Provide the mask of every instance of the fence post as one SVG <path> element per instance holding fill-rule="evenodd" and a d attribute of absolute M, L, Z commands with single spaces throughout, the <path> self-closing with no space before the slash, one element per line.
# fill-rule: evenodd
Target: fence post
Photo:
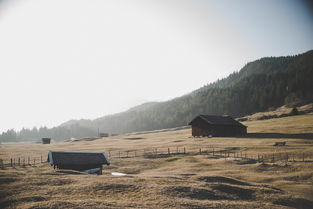
<path fill-rule="evenodd" d="M 14 163 L 14 168 L 15 166 L 15 158 L 13 159 Z"/>
<path fill-rule="evenodd" d="M 170 148 L 168 148 L 168 155 L 170 155 Z"/>
<path fill-rule="evenodd" d="M 304 163 L 304 153 L 302 153 L 302 160 Z"/>
<path fill-rule="evenodd" d="M 184 146 L 184 154 L 186 154 L 186 150 Z"/>
<path fill-rule="evenodd" d="M 199 154 L 201 155 L 201 147 L 199 150 Z"/>
<path fill-rule="evenodd" d="M 11 157 L 10 161 L 11 163 L 11 167 L 13 167 L 13 161 Z"/>
<path fill-rule="evenodd" d="M 2 159 L 0 159 L 0 165 L 1 169 L 4 169 L 4 164 Z"/>
<path fill-rule="evenodd" d="M 275 157 L 273 152 L 272 157 L 272 163 L 276 162 L 275 161 Z"/>

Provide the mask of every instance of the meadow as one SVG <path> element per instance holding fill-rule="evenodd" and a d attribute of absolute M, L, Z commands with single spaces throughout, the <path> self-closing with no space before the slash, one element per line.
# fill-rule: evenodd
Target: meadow
<path fill-rule="evenodd" d="M 243 123 L 248 126 L 248 135 L 244 137 L 229 137 L 195 138 L 191 137 L 191 129 L 140 134 L 114 136 L 93 140 L 83 140 L 72 142 L 59 142 L 46 145 L 42 144 L 21 144 L 1 145 L 0 150 L 0 157 L 7 166 L 0 171 L 0 208 L 313 208 L 313 113 L 310 114 L 265 120 L 247 121 Z M 48 150 L 105 152 L 110 156 L 111 166 L 104 166 L 103 175 L 91 175 L 73 171 L 54 170 L 46 161 Z M 9 166 L 11 159 L 28 159 L 36 159 L 36 163 L 31 165 Z M 111 172 L 121 172 L 128 175 L 122 176 L 112 176 Z M 274 142 L 286 142 L 285 146 L 273 146 Z M 274 154 L 275 160 L 270 159 Z M 261 159 L 267 156 L 267 160 Z"/>

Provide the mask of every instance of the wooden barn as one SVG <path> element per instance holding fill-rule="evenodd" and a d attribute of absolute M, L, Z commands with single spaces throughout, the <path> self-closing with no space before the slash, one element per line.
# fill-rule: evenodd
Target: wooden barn
<path fill-rule="evenodd" d="M 111 164 L 107 156 L 102 152 L 75 152 L 53 151 L 49 151 L 48 156 L 48 161 L 53 168 L 63 169 L 67 169 L 81 171 L 89 171 L 93 170 L 97 172 L 98 174 L 102 174 L 102 165 L 107 165 Z"/>
<path fill-rule="evenodd" d="M 99 137 L 109 137 L 109 134 L 107 133 L 99 133 Z"/>
<path fill-rule="evenodd" d="M 247 134 L 247 127 L 235 120 L 231 117 L 229 116 L 207 115 L 200 115 L 195 118 L 188 124 L 192 126 L 192 135 L 193 137 L 226 136 L 234 136 Z"/>
<path fill-rule="evenodd" d="M 42 143 L 45 144 L 50 144 L 51 140 L 51 138 L 42 138 Z"/>

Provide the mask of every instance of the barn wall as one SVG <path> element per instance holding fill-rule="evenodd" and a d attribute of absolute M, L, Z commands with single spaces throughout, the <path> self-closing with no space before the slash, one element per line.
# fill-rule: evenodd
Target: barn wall
<path fill-rule="evenodd" d="M 192 125 L 192 136 L 210 136 L 208 135 L 217 136 L 234 136 L 246 134 L 246 127 L 242 126 L 236 126 L 218 125 L 209 125 L 201 124 L 203 125 L 196 124 L 198 125 Z"/>
<path fill-rule="evenodd" d="M 220 125 L 216 125 L 212 127 L 213 131 L 213 136 L 234 136 L 246 134 L 246 127 L 240 126 L 234 126 Z"/>
<path fill-rule="evenodd" d="M 102 168 L 102 165 L 101 164 L 97 164 L 91 165 L 93 164 L 81 165 L 77 165 L 69 164 L 71 165 L 58 164 L 57 167 L 59 169 L 67 169 L 81 171 L 87 170 L 95 168 Z"/>
<path fill-rule="evenodd" d="M 212 135 L 211 130 L 212 129 L 200 127 L 194 126 L 192 126 L 192 136 L 207 136 Z"/>
<path fill-rule="evenodd" d="M 42 141 L 43 144 L 50 144 L 51 139 L 45 138 L 43 138 Z"/>

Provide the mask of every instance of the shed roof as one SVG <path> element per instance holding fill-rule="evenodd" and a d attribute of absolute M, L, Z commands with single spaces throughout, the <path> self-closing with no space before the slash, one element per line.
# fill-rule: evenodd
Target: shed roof
<path fill-rule="evenodd" d="M 75 152 L 55 151 L 49 151 L 48 156 L 48 162 L 52 165 L 80 165 L 95 164 L 93 165 L 100 164 L 110 164 L 110 162 L 108 158 L 105 154 L 104 152 Z"/>
<path fill-rule="evenodd" d="M 244 126 L 244 125 L 234 119 L 230 116 L 211 115 L 200 115 L 196 117 L 188 124 L 191 125 L 195 122 L 194 121 L 199 119 L 199 118 L 209 124 L 216 125 L 223 125 L 240 126 Z"/>

